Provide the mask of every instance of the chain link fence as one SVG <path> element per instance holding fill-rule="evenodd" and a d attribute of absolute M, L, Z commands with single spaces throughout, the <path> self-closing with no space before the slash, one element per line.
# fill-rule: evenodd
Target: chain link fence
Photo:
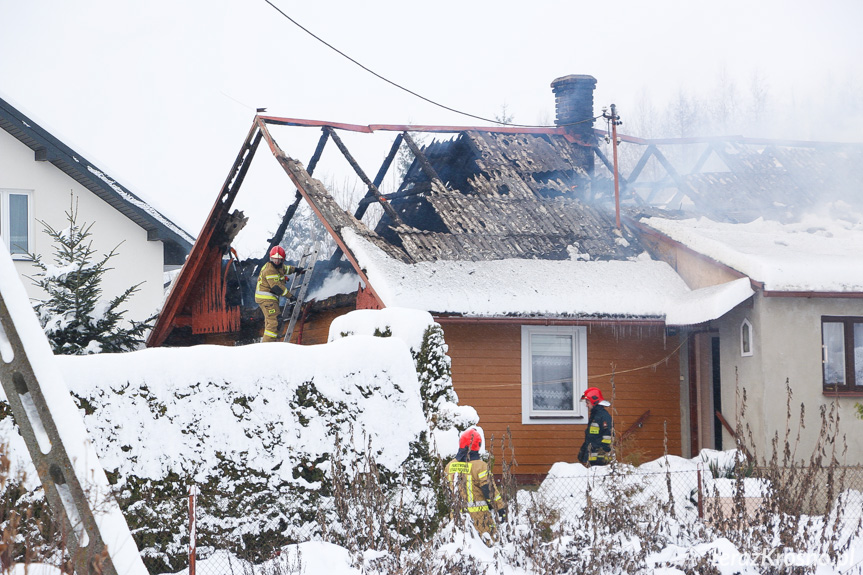
<path fill-rule="evenodd" d="M 664 469 L 657 462 L 640 467 L 611 466 L 598 473 L 575 465 L 567 467 L 570 473 L 551 474 L 540 485 L 516 487 L 514 482 L 504 477 L 501 487 L 508 505 L 511 533 L 526 525 L 541 539 L 592 529 L 597 533 L 639 533 L 639 528 L 649 532 L 671 522 L 681 537 L 712 539 L 725 536 L 742 548 L 752 547 L 756 525 L 772 525 L 772 536 L 790 542 L 818 536 L 826 546 L 838 549 L 852 536 L 859 536 L 863 522 L 863 467 L 801 468 L 777 469 L 746 467 L 723 471 L 702 463 L 686 469 Z M 309 509 L 298 515 L 296 510 L 268 508 L 265 501 L 259 502 L 261 513 L 255 516 L 225 519 L 232 493 L 200 493 L 193 489 L 191 494 L 155 501 L 131 503 L 130 507 L 183 509 L 181 513 L 168 513 L 174 523 L 146 536 L 132 526 L 151 573 L 178 573 L 200 575 L 244 575 L 284 552 L 286 546 L 296 543 L 331 540 L 332 526 L 327 527 L 327 508 Z"/>

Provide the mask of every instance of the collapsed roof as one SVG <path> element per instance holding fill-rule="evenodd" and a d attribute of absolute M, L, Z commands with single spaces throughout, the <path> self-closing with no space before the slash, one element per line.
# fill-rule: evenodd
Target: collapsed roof
<path fill-rule="evenodd" d="M 832 192 L 834 199 L 860 200 L 843 188 L 848 181 L 861 182 L 861 146 L 723 138 L 650 140 L 621 136 L 620 140 L 638 151 L 632 170 L 621 168 L 619 197 L 611 180 L 614 170 L 599 143 L 611 134 L 593 129 L 592 92 L 595 80 L 588 76 L 569 76 L 554 81 L 558 111 L 556 128 L 356 125 L 258 115 L 192 252 L 172 290 L 148 344 L 161 345 L 175 327 L 192 328 L 192 333 L 224 333 L 240 325 L 240 314 L 226 298 L 225 256 L 243 218 L 229 211 L 260 142 L 264 141 L 298 190 L 269 246 L 279 244 L 301 200 L 305 200 L 338 246 L 334 259 L 343 255 L 360 278 L 357 307 L 414 306 L 442 315 L 646 320 L 681 325 L 700 323 L 718 317 L 753 294 L 743 272 L 731 273 L 742 280 L 691 291 L 669 265 L 646 258 L 642 243 L 627 219 L 618 228 L 616 204 L 632 215 L 660 215 L 667 218 L 705 216 L 720 221 L 749 221 L 759 217 L 786 219 L 817 205 L 816 190 Z M 368 189 L 355 212 L 348 212 L 312 173 L 328 141 L 334 143 Z M 364 133 L 393 131 L 398 133 L 374 180 L 368 177 L 337 134 L 344 131 Z M 323 132 L 308 167 L 284 152 L 270 133 L 269 126 L 318 127 Z M 415 157 L 396 192 L 385 194 L 378 188 L 403 144 Z M 379 205 L 384 213 L 372 230 L 362 221 L 368 206 Z M 448 134 L 447 139 L 420 146 L 413 138 L 419 132 Z"/>

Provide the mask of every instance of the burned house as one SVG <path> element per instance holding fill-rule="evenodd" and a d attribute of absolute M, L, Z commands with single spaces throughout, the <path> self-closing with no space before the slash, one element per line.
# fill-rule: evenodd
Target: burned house
<path fill-rule="evenodd" d="M 661 150 L 665 142 L 620 138 L 644 150 L 634 169 L 622 171 L 617 199 L 601 131 L 593 129 L 593 77 L 568 75 L 552 83 L 557 105 L 556 128 L 353 125 L 258 115 L 206 224 L 170 294 L 148 345 L 239 342 L 260 334 L 256 309 L 243 294 L 262 260 L 240 262 L 231 256 L 231 242 L 244 217 L 231 208 L 259 145 L 265 143 L 298 191 L 270 245 L 278 244 L 300 202 L 306 201 L 337 247 L 323 268 L 348 267 L 356 274 L 357 292 L 306 304 L 291 342 L 322 343 L 332 318 L 353 309 L 400 307 L 427 310 L 443 328 L 452 361 L 453 382 L 461 402 L 476 407 L 487 438 L 511 436 L 521 477 L 542 476 L 555 461 L 574 461 L 588 415 L 579 399 L 585 387 L 598 386 L 613 402 L 619 457 L 633 461 L 668 453 L 690 455 L 705 447 L 729 447 L 734 415 L 712 398 L 732 388 L 714 337 L 722 318 L 752 303 L 757 286 L 744 271 L 720 263 L 665 236 L 642 220 L 651 216 L 677 219 L 695 216 L 713 197 L 705 182 L 754 194 L 735 167 L 763 174 L 754 162 L 724 168 L 725 176 L 710 171 L 729 143 L 716 144 L 693 169 L 678 169 Z M 356 209 L 348 211 L 312 173 L 324 148 L 331 143 L 339 149 L 368 190 Z M 395 132 L 391 150 L 372 180 L 354 159 L 340 134 Z M 271 129 L 276 126 L 296 129 L 321 128 L 321 138 L 306 166 L 278 146 Z M 381 184 L 401 146 L 411 150 L 414 160 L 394 192 L 382 193 Z M 420 133 L 446 134 L 446 138 L 420 146 L 414 136 Z M 730 206 L 742 211 L 748 204 L 723 193 Z M 377 205 L 380 218 L 371 222 L 367 211 Z M 697 262 L 691 274 L 681 262 Z"/>

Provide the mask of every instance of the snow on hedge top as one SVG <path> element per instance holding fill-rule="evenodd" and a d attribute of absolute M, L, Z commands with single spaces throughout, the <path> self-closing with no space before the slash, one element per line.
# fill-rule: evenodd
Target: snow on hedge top
<path fill-rule="evenodd" d="M 389 329 L 392 336 L 403 340 L 411 349 L 416 350 L 420 349 L 425 331 L 435 323 L 432 317 L 428 312 L 419 310 L 391 307 L 380 310 L 355 310 L 334 319 L 330 326 L 328 341 L 333 341 L 341 337 L 354 334 L 374 335 L 376 330 L 382 333 Z"/>
<path fill-rule="evenodd" d="M 439 313 L 458 313 L 475 316 L 528 315 L 612 315 L 650 317 L 663 317 L 675 298 L 690 291 L 683 281 L 668 264 L 645 257 L 634 261 L 606 261 L 515 259 L 484 261 L 441 261 L 406 264 L 397 261 L 350 229 L 343 230 L 345 241 L 367 272 L 370 281 L 385 305 L 418 309 Z"/>
<path fill-rule="evenodd" d="M 170 471 L 193 473 L 200 482 L 216 474 L 219 457 L 245 463 L 248 467 L 277 475 L 286 482 L 303 482 L 292 477 L 292 469 L 300 457 L 315 457 L 333 451 L 332 422 L 307 407 L 292 408 L 298 388 L 309 381 L 327 401 L 344 405 L 354 424 L 340 426 L 341 440 L 363 453 L 370 440 L 378 463 L 395 470 L 409 455 L 409 442 L 426 429 L 413 360 L 405 343 L 397 338 L 356 336 L 323 345 L 303 346 L 281 343 L 258 344 L 240 347 L 200 346 L 189 348 L 154 348 L 131 353 L 57 357 L 73 392 L 82 397 L 97 398 L 100 410 L 84 419 L 94 435 L 99 438 L 100 457 L 107 469 L 120 469 L 124 474 L 160 479 Z"/>
<path fill-rule="evenodd" d="M 863 292 L 863 222 L 851 222 L 810 216 L 797 223 L 786 224 L 760 219 L 744 224 L 717 223 L 706 218 L 681 220 L 672 220 L 654 217 L 641 219 L 641 222 L 696 251 L 763 283 L 766 290 L 781 291 Z"/>

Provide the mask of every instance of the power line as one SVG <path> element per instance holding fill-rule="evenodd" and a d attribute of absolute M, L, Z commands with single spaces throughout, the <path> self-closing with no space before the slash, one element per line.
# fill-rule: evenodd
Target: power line
<path fill-rule="evenodd" d="M 462 115 L 483 121 L 506 126 L 526 128 L 548 128 L 570 126 L 594 121 L 602 116 L 596 116 L 584 120 L 562 124 L 556 126 L 530 125 L 507 123 L 496 120 L 483 117 L 459 110 L 445 105 L 426 97 L 403 86 L 383 76 L 372 70 L 324 40 L 296 21 L 269 0 L 263 0 L 288 20 L 303 31 L 315 39 L 340 55 L 376 77 L 399 89 L 404 91 L 435 106 Z"/>

